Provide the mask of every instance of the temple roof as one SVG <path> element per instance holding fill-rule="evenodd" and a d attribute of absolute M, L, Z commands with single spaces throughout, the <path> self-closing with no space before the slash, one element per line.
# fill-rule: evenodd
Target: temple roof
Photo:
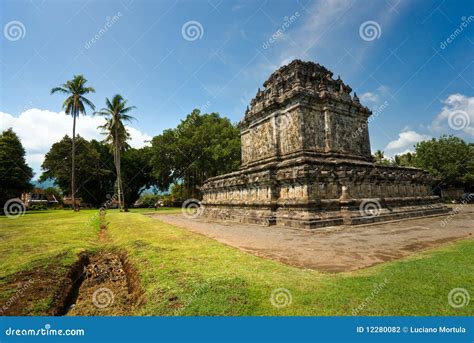
<path fill-rule="evenodd" d="M 290 63 L 281 67 L 270 75 L 270 77 L 263 83 L 264 89 L 262 90 L 258 89 L 256 96 L 251 100 L 250 107 L 246 109 L 245 119 L 247 119 L 264 109 L 276 103 L 281 103 L 288 99 L 302 94 L 321 99 L 326 97 L 335 99 L 347 103 L 351 103 L 365 111 L 370 111 L 359 103 L 359 99 L 356 94 L 350 95 L 352 89 L 339 78 L 333 80 L 333 73 L 323 66 L 313 62 L 307 61 L 303 61 L 296 59 Z"/>

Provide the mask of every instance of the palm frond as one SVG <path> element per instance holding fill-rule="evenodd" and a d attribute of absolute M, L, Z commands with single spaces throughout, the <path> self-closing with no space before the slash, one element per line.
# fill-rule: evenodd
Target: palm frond
<path fill-rule="evenodd" d="M 55 87 L 51 89 L 50 94 L 53 94 L 59 92 L 59 93 L 68 94 L 71 92 L 63 86 L 66 86 L 64 85 L 59 87 Z"/>
<path fill-rule="evenodd" d="M 88 106 L 93 110 L 95 110 L 95 105 L 88 99 L 82 96 L 81 95 L 80 100 L 81 100 Z M 84 112 L 85 114 L 85 111 Z"/>

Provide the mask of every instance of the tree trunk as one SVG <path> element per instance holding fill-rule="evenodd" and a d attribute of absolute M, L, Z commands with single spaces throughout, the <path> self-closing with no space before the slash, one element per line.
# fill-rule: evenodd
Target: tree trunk
<path fill-rule="evenodd" d="M 75 190 L 75 139 L 76 119 L 76 110 L 73 110 L 73 124 L 72 145 L 72 152 L 71 165 L 72 163 L 71 169 L 72 167 L 71 174 L 71 195 L 72 207 L 74 211 L 76 211 Z"/>
<path fill-rule="evenodd" d="M 117 165 L 118 171 L 118 182 L 120 190 L 121 197 L 121 206 L 122 204 L 121 210 L 124 210 L 125 208 L 125 201 L 124 196 L 123 185 L 121 175 L 121 151 L 119 147 L 118 146 L 118 151 L 117 155 L 118 161 Z"/>
<path fill-rule="evenodd" d="M 116 144 L 114 141 L 114 158 L 116 173 L 116 182 L 117 190 L 118 206 L 121 211 L 122 206 L 121 202 L 122 202 L 121 190 L 119 180 L 119 176 L 118 157 Z"/>
<path fill-rule="evenodd" d="M 121 180 L 120 167 L 120 152 L 119 148 L 118 135 L 117 128 L 115 125 L 115 137 L 114 146 L 115 154 L 114 152 L 115 165 L 117 177 L 116 181 L 117 185 L 118 199 L 120 212 L 121 211 L 123 210 L 123 196 Z"/>

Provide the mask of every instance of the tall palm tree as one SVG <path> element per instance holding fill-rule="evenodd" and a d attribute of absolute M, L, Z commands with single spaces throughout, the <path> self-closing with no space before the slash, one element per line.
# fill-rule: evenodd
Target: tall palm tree
<path fill-rule="evenodd" d="M 103 130 L 106 135 L 105 141 L 110 144 L 113 154 L 117 177 L 116 183 L 119 207 L 123 211 L 124 204 L 123 185 L 121 175 L 121 152 L 129 147 L 127 141 L 130 137 L 130 136 L 125 127 L 124 122 L 129 122 L 136 118 L 126 114 L 136 107 L 134 106 L 126 107 L 127 101 L 121 95 L 117 94 L 112 98 L 112 102 L 106 97 L 106 107 L 95 113 L 106 117 L 106 123 L 98 128 Z"/>
<path fill-rule="evenodd" d="M 92 108 L 90 109 L 95 110 L 94 104 L 88 99 L 84 95 L 95 92 L 94 88 L 85 86 L 87 81 L 83 75 L 75 75 L 72 80 L 69 80 L 58 87 L 51 88 L 51 94 L 60 93 L 68 95 L 62 106 L 66 114 L 73 117 L 72 151 L 71 168 L 71 198 L 74 211 L 76 211 L 75 190 L 75 141 L 76 119 L 80 114 L 86 115 L 86 106 Z"/>
<path fill-rule="evenodd" d="M 374 153 L 373 157 L 374 156 L 376 162 L 382 163 L 383 162 L 385 158 L 384 153 L 384 151 L 378 150 Z"/>

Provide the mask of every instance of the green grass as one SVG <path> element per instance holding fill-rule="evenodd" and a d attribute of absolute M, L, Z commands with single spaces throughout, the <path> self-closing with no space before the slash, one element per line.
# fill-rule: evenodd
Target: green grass
<path fill-rule="evenodd" d="M 181 213 L 181 208 L 169 207 L 162 207 L 155 210 L 154 208 L 135 208 L 128 210 L 133 213 L 152 214 L 160 213 L 161 214 L 170 214 Z"/>
<path fill-rule="evenodd" d="M 75 213 L 70 210 L 56 210 L 52 211 L 45 211 L 29 212 L 24 216 L 13 219 L 0 216 L 0 278 L 18 271 L 28 269 L 42 264 L 50 258 L 58 256 L 61 263 L 70 263 L 74 261 L 77 253 L 83 250 L 97 247 L 98 219 L 98 210 L 85 210 Z"/>
<path fill-rule="evenodd" d="M 143 216 L 144 210 L 133 210 L 129 213 L 107 211 L 108 237 L 107 243 L 100 243 L 97 238 L 98 222 L 87 220 L 96 212 L 84 211 L 77 213 L 69 211 L 29 214 L 15 220 L 0 218 L 0 269 L 3 276 L 46 262 L 48 258 L 64 254 L 64 261 L 71 262 L 78 251 L 102 248 L 118 248 L 127 251 L 130 259 L 138 270 L 145 295 L 146 302 L 131 314 L 146 315 L 353 315 L 355 308 L 360 306 L 359 315 L 474 315 L 473 303 L 458 309 L 452 308 L 447 301 L 448 294 L 452 288 L 465 288 L 473 296 L 474 267 L 471 260 L 474 255 L 474 240 L 466 240 L 418 254 L 411 257 L 350 273 L 330 274 L 288 266 L 281 263 L 257 257 L 217 242 L 204 236 Z M 270 299 L 273 290 L 280 288 L 288 289 L 292 299 L 291 304 L 281 308 L 273 306 Z"/>

